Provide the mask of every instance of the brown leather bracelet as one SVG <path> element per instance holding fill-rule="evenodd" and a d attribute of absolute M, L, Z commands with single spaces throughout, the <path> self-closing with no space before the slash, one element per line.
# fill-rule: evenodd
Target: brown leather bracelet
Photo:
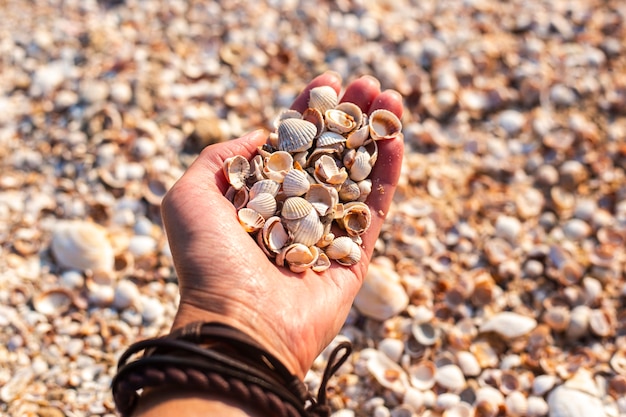
<path fill-rule="evenodd" d="M 311 416 L 327 416 L 331 413 L 326 403 L 326 385 L 328 380 L 345 361 L 351 352 L 351 345 L 346 342 L 339 344 L 331 353 L 320 387 L 317 400 L 309 393 L 303 382 L 289 372 L 285 366 L 248 336 L 236 329 L 220 323 L 206 323 L 196 322 L 166 336 L 140 341 L 130 346 L 119 359 L 117 373 L 112 382 L 113 397 L 117 408 L 122 417 L 131 415 L 140 397 L 137 391 L 141 389 L 168 386 L 189 387 L 241 400 L 247 404 L 254 404 L 260 411 L 273 415 L 284 417 Z M 144 356 L 129 362 L 130 357 L 142 351 Z M 341 350 L 346 351 L 337 359 Z"/>

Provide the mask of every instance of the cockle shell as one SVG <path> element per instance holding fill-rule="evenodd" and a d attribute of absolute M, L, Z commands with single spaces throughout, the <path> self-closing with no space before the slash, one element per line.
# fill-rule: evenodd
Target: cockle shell
<path fill-rule="evenodd" d="M 330 259 L 340 259 L 345 257 L 349 255 L 352 249 L 355 244 L 353 240 L 346 236 L 337 237 L 326 247 L 325 252 Z"/>
<path fill-rule="evenodd" d="M 385 354 L 378 350 L 370 348 L 366 348 L 360 352 L 360 358 L 366 360 L 366 368 L 379 384 L 395 393 L 400 394 L 406 391 L 410 384 L 406 372 L 396 363 L 387 357 Z"/>
<path fill-rule="evenodd" d="M 323 113 L 327 110 L 333 108 L 337 105 L 338 101 L 338 95 L 336 91 L 332 87 L 328 86 L 320 86 L 314 88 L 310 90 L 309 96 L 309 100 L 308 107 L 316 109 Z"/>
<path fill-rule="evenodd" d="M 311 268 L 313 271 L 318 272 L 322 272 L 330 268 L 331 264 L 330 260 L 327 255 L 323 252 L 320 251 L 318 258 Z"/>
<path fill-rule="evenodd" d="M 333 145 L 345 143 L 347 139 L 342 135 L 338 133 L 330 131 L 324 131 L 317 139 L 317 147 L 328 147 Z"/>
<path fill-rule="evenodd" d="M 281 215 L 284 219 L 289 220 L 293 220 L 300 219 L 306 216 L 311 213 L 314 209 L 313 205 L 307 200 L 301 197 L 288 197 L 284 202 L 281 211 Z"/>
<path fill-rule="evenodd" d="M 371 172 L 373 166 L 371 161 L 371 157 L 366 148 L 362 147 L 359 147 L 355 154 L 354 160 L 353 160 L 349 169 L 349 175 L 350 179 L 356 182 L 363 180 L 368 177 Z"/>
<path fill-rule="evenodd" d="M 321 133 L 325 131 L 325 123 L 323 113 L 317 109 L 311 108 L 307 108 L 302 115 L 302 119 L 311 123 L 316 127 L 316 133 L 315 137 L 318 137 Z"/>
<path fill-rule="evenodd" d="M 64 221 L 57 224 L 52 231 L 51 250 L 56 260 L 60 266 L 70 269 L 98 271 L 112 271 L 114 266 L 114 251 L 106 230 L 94 222 L 78 221 Z"/>
<path fill-rule="evenodd" d="M 306 216 L 295 219 L 285 219 L 284 224 L 288 231 L 294 242 L 303 244 L 310 247 L 320 240 L 324 233 L 324 227 L 316 211 L 312 209 Z"/>
<path fill-rule="evenodd" d="M 334 108 L 336 109 L 330 109 L 325 112 L 324 115 L 326 121 L 327 129 L 334 132 L 341 134 L 346 134 L 358 128 L 357 122 L 352 115 L 345 112 L 345 111 Z"/>
<path fill-rule="evenodd" d="M 293 158 L 290 153 L 282 151 L 277 151 L 268 156 L 265 162 L 263 170 L 264 175 L 268 178 L 282 184 L 285 176 L 292 168 L 293 162 Z"/>
<path fill-rule="evenodd" d="M 480 326 L 480 332 L 494 332 L 507 339 L 510 339 L 522 336 L 528 333 L 537 326 L 537 322 L 533 318 L 510 312 L 501 312 L 492 317 Z"/>
<path fill-rule="evenodd" d="M 400 276 L 386 264 L 381 260 L 375 258 L 370 264 L 362 286 L 354 301 L 355 307 L 365 316 L 381 321 L 385 320 L 403 311 L 407 306 L 409 302 L 409 298 L 405 290 L 400 281 Z"/>
<path fill-rule="evenodd" d="M 358 243 L 353 241 L 353 244 L 350 253 L 346 256 L 335 260 L 340 264 L 346 266 L 350 266 L 356 264 L 360 261 L 361 257 L 361 249 Z"/>
<path fill-rule="evenodd" d="M 263 240 L 264 247 L 272 253 L 276 254 L 289 243 L 290 239 L 286 229 L 282 223 L 281 217 L 274 216 L 267 219 L 260 234 Z"/>
<path fill-rule="evenodd" d="M 254 232 L 260 230 L 264 226 L 265 220 L 261 214 L 252 209 L 248 208 L 241 208 L 237 213 L 238 219 L 243 228 L 248 232 Z"/>
<path fill-rule="evenodd" d="M 366 144 L 370 139 L 370 134 L 369 125 L 364 125 L 349 134 L 345 142 L 347 148 L 351 149 L 355 149 Z"/>
<path fill-rule="evenodd" d="M 296 196 L 300 196 L 306 193 L 309 189 L 311 184 L 309 180 L 309 175 L 304 171 L 296 169 L 291 169 L 286 175 L 283 182 L 283 186 L 282 190 L 285 195 L 289 197 Z"/>
<path fill-rule="evenodd" d="M 330 213 L 339 202 L 339 196 L 337 191 L 335 188 L 321 184 L 312 184 L 304 198 L 313 206 L 320 216 L 325 216 Z"/>
<path fill-rule="evenodd" d="M 351 202 L 344 204 L 344 209 L 343 216 L 341 219 L 340 224 L 350 236 L 359 236 L 365 232 L 369 227 L 371 223 L 371 212 L 367 204 L 360 202 Z"/>
<path fill-rule="evenodd" d="M 245 186 L 246 180 L 250 174 L 250 163 L 246 158 L 240 155 L 236 155 L 228 158 L 224 161 L 223 168 L 224 174 L 229 184 L 234 188 L 238 190 Z"/>
<path fill-rule="evenodd" d="M 275 214 L 277 206 L 276 200 L 272 194 L 263 192 L 257 195 L 249 201 L 246 207 L 254 210 L 261 215 L 265 219 L 271 217 Z"/>
<path fill-rule="evenodd" d="M 258 181 L 253 184 L 249 191 L 249 198 L 253 199 L 260 193 L 270 193 L 273 197 L 277 195 L 280 188 L 280 183 L 270 179 L 263 179 Z"/>
<path fill-rule="evenodd" d="M 412 386 L 420 390 L 424 391 L 432 388 L 436 384 L 435 377 L 437 370 L 435 364 L 429 360 L 424 360 L 410 366 L 408 370 L 410 381 Z"/>
<path fill-rule="evenodd" d="M 413 322 L 411 327 L 411 331 L 416 341 L 422 345 L 427 346 L 432 346 L 439 340 L 440 336 L 440 329 L 427 322 L 423 323 Z"/>
<path fill-rule="evenodd" d="M 551 417 L 586 417 L 591 416 L 598 417 L 602 417 L 606 416 L 603 405 L 600 399 L 578 390 L 569 388 L 564 386 L 559 386 L 549 393 L 547 400 Z"/>
<path fill-rule="evenodd" d="M 343 182 L 347 179 L 348 175 L 344 167 L 339 168 L 333 158 L 327 155 L 322 155 L 315 163 L 315 167 L 314 174 L 315 178 L 318 182 L 333 185 L 337 185 L 340 187 Z"/>
<path fill-rule="evenodd" d="M 343 102 L 338 104 L 335 108 L 335 110 L 343 112 L 348 115 L 353 119 L 354 123 L 354 128 L 347 132 L 347 134 L 361 127 L 363 122 L 364 116 L 362 111 L 360 107 L 354 103 L 348 102 Z"/>
<path fill-rule="evenodd" d="M 342 185 L 338 193 L 340 200 L 345 202 L 350 201 L 356 201 L 360 196 L 360 189 L 358 184 L 350 179 L 347 179 Z"/>
<path fill-rule="evenodd" d="M 299 273 L 311 268 L 317 261 L 319 254 L 319 249 L 314 246 L 309 246 L 299 243 L 294 243 L 284 248 L 277 257 L 277 263 L 282 264 L 286 263 L 292 272 Z"/>
<path fill-rule="evenodd" d="M 312 122 L 300 119 L 290 118 L 281 121 L 278 127 L 277 133 L 278 135 L 278 148 L 280 151 L 293 152 L 298 152 L 307 150 L 312 146 L 313 141 L 317 134 L 317 128 Z"/>
<path fill-rule="evenodd" d="M 380 109 L 373 112 L 369 115 L 369 128 L 371 137 L 375 140 L 380 140 L 391 139 L 399 135 L 402 129 L 402 125 L 398 117 L 391 111 L 384 109 Z"/>

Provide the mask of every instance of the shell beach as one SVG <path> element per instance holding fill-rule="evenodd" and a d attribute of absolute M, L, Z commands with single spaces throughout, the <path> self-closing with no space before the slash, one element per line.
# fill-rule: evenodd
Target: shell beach
<path fill-rule="evenodd" d="M 406 149 L 400 183 L 375 249 L 375 260 L 337 341 L 350 339 L 356 350 L 328 385 L 332 412 L 334 417 L 524 417 L 626 417 L 626 3 L 617 0 L 525 1 L 280 1 L 2 1 L 0 7 L 0 416 L 115 416 L 110 388 L 117 358 L 131 342 L 166 333 L 177 307 L 177 280 L 158 212 L 162 197 L 203 147 L 261 128 L 271 131 L 274 118 L 287 107 L 309 80 L 327 69 L 340 73 L 346 83 L 366 73 L 380 79 L 382 89 L 395 88 L 406 100 L 402 123 Z M 305 380 L 313 392 L 318 387 L 328 352 L 321 353 Z"/>

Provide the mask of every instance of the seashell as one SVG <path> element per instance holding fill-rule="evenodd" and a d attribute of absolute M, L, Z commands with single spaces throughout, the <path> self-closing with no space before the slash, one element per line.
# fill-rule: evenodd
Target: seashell
<path fill-rule="evenodd" d="M 474 354 L 468 351 L 459 351 L 455 353 L 456 357 L 457 363 L 463 374 L 467 377 L 474 377 L 478 376 L 482 372 L 482 368 L 479 363 Z"/>
<path fill-rule="evenodd" d="M 353 241 L 353 244 L 350 253 L 346 256 L 335 260 L 340 264 L 346 266 L 350 266 L 356 264 L 360 261 L 361 257 L 361 250 L 360 246 L 357 242 Z"/>
<path fill-rule="evenodd" d="M 309 179 L 309 175 L 304 171 L 296 169 L 291 169 L 286 175 L 283 182 L 283 186 L 282 190 L 286 196 L 290 197 L 295 196 L 300 196 L 306 193 L 309 189 L 311 185 Z"/>
<path fill-rule="evenodd" d="M 308 107 L 316 109 L 323 113 L 330 109 L 334 108 L 338 103 L 338 95 L 336 91 L 332 87 L 328 86 L 320 86 L 314 88 L 310 90 L 309 96 Z"/>
<path fill-rule="evenodd" d="M 368 205 L 362 202 L 351 202 L 344 205 L 343 217 L 339 221 L 340 226 L 343 227 L 350 236 L 359 236 L 368 230 L 371 223 L 371 213 Z"/>
<path fill-rule="evenodd" d="M 404 393 L 409 385 L 409 380 L 407 375 L 403 369 L 396 363 L 390 359 L 383 353 L 378 350 L 370 348 L 365 348 L 360 353 L 360 358 L 365 361 L 365 365 L 367 370 L 376 380 L 379 384 L 395 393 L 400 394 Z"/>
<path fill-rule="evenodd" d="M 349 168 L 349 175 L 350 179 L 356 182 L 363 180 L 367 178 L 371 172 L 373 165 L 371 161 L 371 157 L 366 148 L 360 146 L 357 151 L 350 167 Z"/>
<path fill-rule="evenodd" d="M 370 134 L 369 125 L 364 125 L 350 133 L 347 137 L 345 141 L 345 146 L 349 149 L 356 149 L 366 144 L 370 141 Z"/>
<path fill-rule="evenodd" d="M 344 202 L 356 201 L 360 196 L 361 192 L 358 184 L 350 179 L 347 179 L 342 185 L 338 192 L 339 199 Z"/>
<path fill-rule="evenodd" d="M 282 151 L 277 151 L 267 157 L 263 169 L 263 173 L 266 178 L 270 179 L 282 184 L 285 176 L 292 169 L 293 163 L 293 158 L 290 153 Z"/>
<path fill-rule="evenodd" d="M 580 305 L 572 309 L 570 313 L 570 318 L 568 327 L 566 331 L 566 336 L 568 340 L 576 340 L 581 338 L 587 335 L 589 331 L 589 319 L 591 314 L 591 310 L 588 306 L 584 305 Z"/>
<path fill-rule="evenodd" d="M 527 408 L 526 417 L 542 417 L 547 415 L 549 411 L 548 403 L 541 397 L 532 395 L 527 398 Z"/>
<path fill-rule="evenodd" d="M 115 285 L 114 296 L 112 302 L 112 307 L 121 310 L 128 308 L 135 304 L 139 300 L 140 294 L 139 289 L 135 283 L 131 281 L 127 280 L 122 280 Z"/>
<path fill-rule="evenodd" d="M 255 232 L 259 230 L 264 226 L 265 220 L 263 216 L 259 213 L 252 209 L 248 208 L 243 208 L 237 211 L 237 216 L 240 223 L 246 232 L 250 233 Z"/>
<path fill-rule="evenodd" d="M 250 174 L 250 169 L 251 169 L 249 161 L 244 157 L 240 155 L 235 155 L 224 160 L 223 169 L 224 174 L 229 184 L 234 188 L 238 190 L 244 187 L 247 179 Z"/>
<path fill-rule="evenodd" d="M 567 307 L 561 306 L 555 306 L 545 311 L 542 318 L 543 322 L 556 332 L 560 332 L 565 331 L 569 327 L 570 317 L 570 311 Z"/>
<path fill-rule="evenodd" d="M 587 416 L 602 417 L 606 416 L 601 400 L 581 391 L 563 386 L 559 386 L 550 393 L 547 398 L 547 402 L 551 417 L 589 417 Z"/>
<path fill-rule="evenodd" d="M 388 337 L 381 340 L 378 345 L 378 350 L 382 352 L 393 361 L 397 363 L 399 362 L 403 353 L 404 349 L 404 342 L 399 339 Z"/>
<path fill-rule="evenodd" d="M 112 271 L 114 266 L 114 252 L 106 230 L 97 224 L 86 221 L 77 221 L 63 221 L 58 223 L 52 230 L 51 251 L 59 265 L 65 268 L 83 271 L 87 270 L 96 271 Z"/>
<path fill-rule="evenodd" d="M 614 333 L 613 325 L 611 318 L 607 312 L 601 309 L 592 309 L 589 316 L 589 328 L 593 334 L 602 337 L 608 336 Z"/>
<path fill-rule="evenodd" d="M 248 204 L 249 198 L 249 191 L 246 186 L 239 189 L 236 189 L 231 185 L 225 194 L 225 197 L 232 203 L 236 210 L 243 208 Z"/>
<path fill-rule="evenodd" d="M 315 209 L 320 216 L 327 216 L 339 202 L 339 196 L 336 189 L 322 184 L 312 184 L 305 196 L 305 198 Z"/>
<path fill-rule="evenodd" d="M 435 376 L 435 380 L 438 385 L 452 392 L 459 392 L 466 386 L 466 381 L 462 371 L 457 364 L 449 364 L 438 368 Z"/>
<path fill-rule="evenodd" d="M 544 375 L 537 375 L 533 381 L 532 387 L 532 391 L 533 395 L 538 396 L 542 396 L 552 389 L 558 381 L 557 377 L 553 375 L 544 374 Z"/>
<path fill-rule="evenodd" d="M 327 255 L 324 253 L 320 251 L 319 255 L 316 261 L 312 266 L 311 269 L 316 272 L 322 272 L 326 270 L 331 267 L 331 262 Z"/>
<path fill-rule="evenodd" d="M 317 136 L 317 128 L 315 124 L 305 120 L 292 118 L 289 118 L 281 121 L 277 129 L 278 139 L 277 147 L 279 151 L 294 152 L 299 152 L 307 150 L 312 146 L 314 138 Z"/>
<path fill-rule="evenodd" d="M 306 216 L 294 219 L 284 219 L 283 222 L 291 237 L 294 243 L 300 243 L 308 246 L 312 246 L 321 239 L 324 234 L 324 227 L 316 211 L 311 209 Z"/>
<path fill-rule="evenodd" d="M 246 206 L 246 207 L 255 211 L 261 215 L 265 219 L 271 217 L 275 214 L 277 206 L 276 199 L 269 193 L 260 193 L 250 200 Z"/>
<path fill-rule="evenodd" d="M 330 259 L 340 259 L 345 257 L 350 254 L 355 243 L 350 237 L 344 236 L 338 236 L 325 248 L 325 252 Z"/>
<path fill-rule="evenodd" d="M 473 417 L 473 407 L 465 402 L 461 402 L 454 405 L 447 409 L 443 412 L 442 417 Z"/>
<path fill-rule="evenodd" d="M 275 197 L 278 193 L 280 188 L 280 183 L 270 179 L 261 179 L 263 180 L 256 181 L 249 190 L 249 198 L 253 199 L 260 193 L 268 193 Z"/>
<path fill-rule="evenodd" d="M 3 403 L 8 404 L 15 403 L 23 393 L 27 392 L 29 386 L 36 376 L 34 370 L 28 365 L 23 365 L 13 374 L 9 374 L 7 377 L 3 378 L 3 385 L 0 389 L 0 399 Z"/>
<path fill-rule="evenodd" d="M 314 246 L 309 246 L 299 243 L 293 243 L 282 250 L 277 258 L 277 262 L 280 264 L 279 257 L 282 258 L 292 272 L 299 273 L 303 272 L 312 267 L 317 261 L 319 254 L 319 249 Z"/>
<path fill-rule="evenodd" d="M 459 395 L 455 393 L 445 392 L 438 395 L 435 404 L 433 408 L 436 410 L 444 411 L 449 409 L 459 404 L 461 400 Z"/>
<path fill-rule="evenodd" d="M 315 161 L 314 170 L 314 176 L 317 181 L 321 183 L 340 186 L 349 176 L 344 167 L 339 168 L 333 158 L 328 155 L 322 155 Z"/>
<path fill-rule="evenodd" d="M 525 417 L 527 414 L 528 406 L 528 402 L 526 396 L 522 392 L 518 391 L 512 391 L 505 399 L 505 403 L 506 415 L 512 417 Z"/>
<path fill-rule="evenodd" d="M 277 130 L 281 123 L 283 121 L 287 119 L 302 119 L 302 115 L 299 111 L 291 109 L 285 109 L 281 111 L 280 111 L 273 121 L 273 126 L 275 130 Z"/>
<path fill-rule="evenodd" d="M 335 108 L 335 110 L 343 112 L 348 115 L 354 120 L 355 128 L 349 131 L 351 132 L 355 129 L 357 129 L 361 127 L 363 123 L 364 117 L 363 113 L 360 107 L 354 103 L 348 102 L 343 102 L 338 104 Z"/>
<path fill-rule="evenodd" d="M 302 115 L 302 119 L 311 123 L 316 127 L 316 133 L 315 137 L 318 137 L 321 133 L 325 131 L 325 123 L 323 113 L 317 109 L 311 108 L 307 108 Z"/>
<path fill-rule="evenodd" d="M 262 238 L 263 246 L 271 253 L 277 253 L 289 243 L 290 239 L 286 229 L 282 223 L 281 217 L 274 216 L 267 219 L 264 224 L 260 235 Z"/>
<path fill-rule="evenodd" d="M 264 170 L 265 157 L 258 153 L 249 161 L 250 167 L 250 179 L 256 182 L 263 180 L 265 180 L 263 169 Z"/>
<path fill-rule="evenodd" d="M 353 131 L 358 128 L 357 122 L 352 115 L 349 114 L 342 110 L 334 109 L 330 109 L 325 111 L 324 116 L 326 122 L 326 126 L 329 131 L 335 132 L 343 135 Z"/>
<path fill-rule="evenodd" d="M 407 306 L 409 302 L 409 298 L 405 290 L 400 281 L 400 276 L 393 270 L 386 266 L 381 259 L 375 258 L 370 264 L 362 286 L 354 301 L 354 306 L 365 316 L 381 321 L 385 320 L 403 311 Z"/>
<path fill-rule="evenodd" d="M 357 201 L 364 202 L 370 194 L 372 190 L 372 181 L 369 179 L 364 179 L 366 180 L 359 181 L 358 184 L 360 192 L 359 199 L 358 197 Z"/>
<path fill-rule="evenodd" d="M 421 323 L 414 321 L 411 326 L 411 331 L 416 341 L 422 345 L 427 346 L 432 346 L 440 340 L 440 329 L 427 322 Z"/>
<path fill-rule="evenodd" d="M 475 342 L 470 345 L 470 352 L 474 355 L 476 359 L 483 368 L 495 367 L 498 366 L 499 360 L 499 355 L 487 340 L 480 340 Z"/>
<path fill-rule="evenodd" d="M 57 288 L 55 289 L 47 290 L 34 296 L 32 300 L 33 306 L 36 311 L 47 316 L 59 317 L 68 311 L 74 302 L 74 297 L 72 292 L 64 288 Z"/>
<path fill-rule="evenodd" d="M 300 219 L 310 214 L 314 210 L 314 206 L 310 202 L 304 198 L 300 197 L 288 197 L 284 202 L 281 211 L 281 215 L 284 219 L 289 220 L 295 220 Z"/>
<path fill-rule="evenodd" d="M 342 144 L 346 142 L 346 138 L 342 135 L 338 133 L 330 131 L 326 131 L 321 133 L 317 139 L 316 146 L 319 147 L 327 147 L 339 144 Z"/>
<path fill-rule="evenodd" d="M 385 109 L 381 109 L 373 111 L 369 116 L 369 124 L 370 136 L 375 140 L 393 139 L 400 134 L 402 127 L 401 121 L 399 119 L 393 112 Z"/>
<path fill-rule="evenodd" d="M 433 362 L 428 360 L 424 360 L 410 366 L 408 370 L 410 381 L 412 386 L 422 391 L 429 390 L 435 385 L 436 381 L 435 376 L 437 372 L 437 368 Z"/>
<path fill-rule="evenodd" d="M 481 333 L 488 332 L 494 332 L 507 339 L 513 339 L 525 335 L 535 328 L 538 323 L 532 318 L 515 313 L 504 311 L 506 312 L 501 312 L 492 317 L 480 326 L 479 330 Z"/>
<path fill-rule="evenodd" d="M 107 306 L 112 303 L 115 295 L 115 281 L 111 273 L 99 271 L 88 275 L 86 279 L 85 285 L 88 291 L 88 300 L 91 305 L 100 306 Z"/>

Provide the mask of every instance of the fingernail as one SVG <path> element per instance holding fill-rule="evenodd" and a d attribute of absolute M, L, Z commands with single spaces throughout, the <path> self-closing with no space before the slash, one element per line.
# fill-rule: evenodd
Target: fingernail
<path fill-rule="evenodd" d="M 379 80 L 373 76 L 369 75 L 364 75 L 360 78 L 369 80 L 377 86 L 377 88 L 380 88 L 381 85 Z"/>
<path fill-rule="evenodd" d="M 329 75 L 335 78 L 340 82 L 342 81 L 342 77 L 341 76 L 338 72 L 331 70 L 326 70 L 324 73 L 324 74 Z"/>

